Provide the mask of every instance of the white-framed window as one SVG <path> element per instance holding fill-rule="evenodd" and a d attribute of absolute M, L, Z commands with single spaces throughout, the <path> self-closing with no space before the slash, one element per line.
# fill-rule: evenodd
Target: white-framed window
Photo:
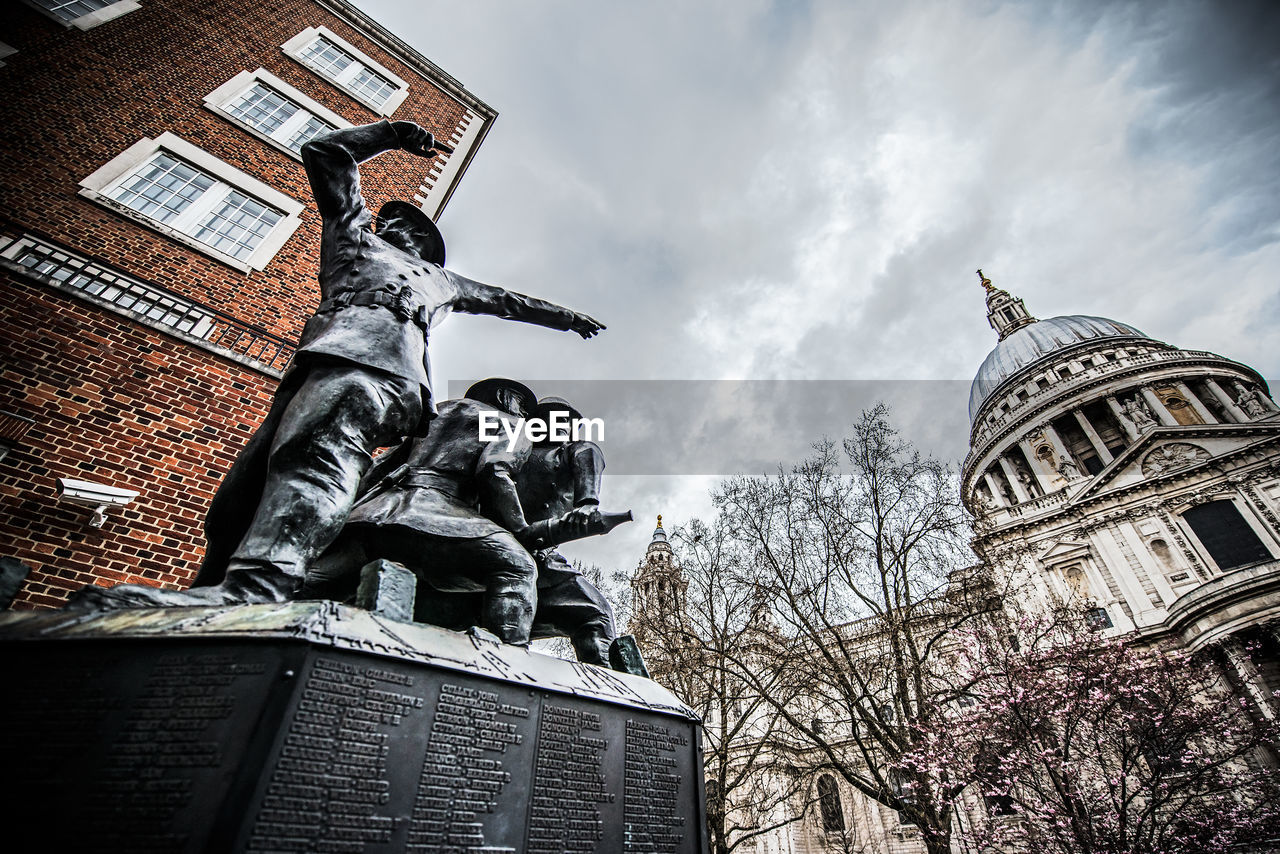
<path fill-rule="evenodd" d="M 50 17 L 69 27 L 73 26 L 82 30 L 87 30 L 140 8 L 139 0 L 27 0 L 28 4 L 40 10 Z"/>
<path fill-rule="evenodd" d="M 310 27 L 281 46 L 285 53 L 381 115 L 390 115 L 404 100 L 408 93 L 408 83 L 343 39 L 325 27 Z"/>
<path fill-rule="evenodd" d="M 348 121 L 264 69 L 260 68 L 253 72 L 241 72 L 205 97 L 204 102 L 207 107 L 252 134 L 300 160 L 301 145 L 318 133 L 351 126 Z"/>
<path fill-rule="evenodd" d="M 302 204 L 167 131 L 155 139 L 143 138 L 82 181 L 80 194 L 243 271 L 264 268 L 300 223 Z"/>

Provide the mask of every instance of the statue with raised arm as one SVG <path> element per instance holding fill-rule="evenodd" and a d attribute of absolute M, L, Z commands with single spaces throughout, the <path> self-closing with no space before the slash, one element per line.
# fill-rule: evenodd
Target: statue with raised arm
<path fill-rule="evenodd" d="M 211 604 L 282 601 L 293 598 L 313 560 L 328 547 L 344 525 L 374 451 L 424 428 L 435 414 L 427 356 L 428 331 L 451 311 L 492 315 L 592 337 L 605 327 L 590 317 L 535 298 L 480 283 L 444 269 L 445 246 L 431 218 L 407 202 L 391 201 L 380 210 L 376 232 L 360 191 L 358 164 L 390 150 L 404 150 L 427 158 L 437 146 L 432 135 L 411 121 L 383 121 L 322 134 L 302 146 L 302 158 L 323 224 L 319 278 L 322 299 L 303 329 L 294 359 L 280 385 L 266 419 L 228 473 L 212 503 L 205 526 L 208 548 L 194 588 L 185 594 L 141 588 L 85 591 L 78 605 L 85 608 L 156 604 Z"/>

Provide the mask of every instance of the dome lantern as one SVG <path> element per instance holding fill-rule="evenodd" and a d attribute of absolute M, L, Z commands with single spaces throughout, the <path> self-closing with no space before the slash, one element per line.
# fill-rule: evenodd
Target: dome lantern
<path fill-rule="evenodd" d="M 1037 322 L 1028 312 L 1022 299 L 1014 297 L 1005 290 L 995 288 L 990 279 L 983 274 L 982 269 L 978 268 L 977 273 L 987 293 L 986 298 L 988 321 L 991 326 L 999 335 L 999 340 L 1003 341 L 1012 333 L 1030 324 Z"/>

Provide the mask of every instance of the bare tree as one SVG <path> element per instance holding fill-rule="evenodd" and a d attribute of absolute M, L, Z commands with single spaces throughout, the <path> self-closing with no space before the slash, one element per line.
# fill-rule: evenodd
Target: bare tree
<path fill-rule="evenodd" d="M 641 645 L 653 678 L 673 691 L 702 717 L 709 839 L 714 854 L 726 854 L 802 817 L 790 808 L 797 798 L 803 799 L 807 786 L 786 754 L 774 749 L 780 716 L 737 671 L 737 663 L 757 661 L 775 640 L 777 631 L 768 622 L 756 591 L 737 582 L 736 558 L 724 531 L 709 528 L 697 521 L 672 533 L 682 550 L 683 566 L 679 584 L 664 586 L 656 596 L 634 596 L 629 628 Z"/>
<path fill-rule="evenodd" d="M 970 565 L 969 531 L 952 468 L 915 451 L 896 434 L 882 405 L 863 413 L 843 443 L 821 442 L 809 459 L 774 476 L 729 478 L 713 494 L 717 515 L 709 524 L 693 523 L 678 533 L 690 586 L 689 601 L 664 610 L 647 645 L 669 685 L 708 719 L 708 809 L 719 854 L 767 831 L 784 817 L 819 816 L 828 848 L 851 850 L 860 842 L 837 815 L 840 800 L 818 782 L 835 778 L 914 823 L 929 854 L 950 852 L 954 820 L 966 787 L 981 796 L 992 819 L 966 831 L 965 843 L 1079 854 L 1221 852 L 1269 842 L 1280 822 L 1275 775 L 1257 756 L 1275 744 L 1276 732 L 1243 713 L 1248 700 L 1225 683 L 1211 662 L 1175 650 L 1150 648 L 1092 631 L 1078 603 L 1066 610 L 1038 601 L 1034 615 L 1017 617 L 1019 597 L 997 587 L 1017 575 Z M 783 795 L 752 816 L 764 790 Z"/>
<path fill-rule="evenodd" d="M 990 594 L 962 569 L 973 559 L 967 548 L 969 532 L 952 467 L 911 449 L 890 425 L 885 405 L 863 412 L 844 443 L 821 442 L 810 459 L 770 477 L 737 477 L 724 482 L 713 495 L 718 514 L 714 522 L 684 539 L 705 543 L 702 573 L 718 579 L 714 600 L 757 606 L 755 621 L 771 625 L 770 642 L 747 647 L 722 643 L 722 680 L 742 687 L 767 720 L 772 751 L 808 780 L 829 771 L 861 793 L 893 809 L 917 827 L 929 852 L 949 852 L 954 800 L 966 781 L 922 773 L 906 761 L 926 734 L 942 724 L 941 710 L 956 697 L 948 666 L 949 642 L 956 630 L 990 607 Z M 724 631 L 741 633 L 741 626 L 725 623 Z"/>

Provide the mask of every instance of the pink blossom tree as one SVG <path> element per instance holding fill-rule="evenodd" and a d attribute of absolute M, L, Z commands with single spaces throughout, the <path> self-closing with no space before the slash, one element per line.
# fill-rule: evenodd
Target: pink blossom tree
<path fill-rule="evenodd" d="M 1264 717 L 1252 713 L 1250 699 L 1231 688 L 1212 658 L 1101 633 L 1077 610 L 1061 606 L 1049 612 L 971 625 L 956 666 L 967 702 L 951 706 L 947 731 L 927 733 L 905 764 L 927 773 L 942 764 L 972 780 L 994 817 L 978 831 L 978 844 L 1075 854 L 1182 854 L 1271 849 L 1280 837 L 1280 792 L 1276 775 L 1276 728 Z"/>

